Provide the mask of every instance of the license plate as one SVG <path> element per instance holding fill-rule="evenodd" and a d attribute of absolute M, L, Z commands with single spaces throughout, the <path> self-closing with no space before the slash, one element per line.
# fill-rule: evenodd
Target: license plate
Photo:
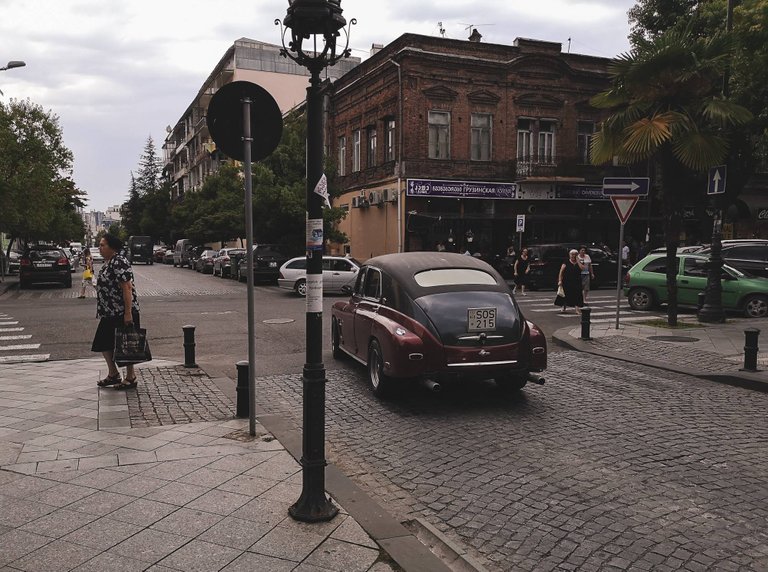
<path fill-rule="evenodd" d="M 496 329 L 496 308 L 468 308 L 468 324 L 467 331 L 469 332 L 484 331 L 492 331 Z"/>
<path fill-rule="evenodd" d="M 53 263 L 51 262 L 35 262 L 34 265 L 37 268 L 49 268 L 53 267 Z"/>

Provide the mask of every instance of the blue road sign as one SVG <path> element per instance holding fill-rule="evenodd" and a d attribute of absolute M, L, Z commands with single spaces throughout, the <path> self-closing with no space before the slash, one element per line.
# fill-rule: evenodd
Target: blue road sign
<path fill-rule="evenodd" d="M 725 194 L 727 169 L 726 165 L 721 165 L 710 168 L 709 173 L 708 180 L 707 195 Z"/>
<path fill-rule="evenodd" d="M 615 178 L 607 177 L 603 179 L 603 196 L 647 196 L 649 189 L 649 178 Z"/>

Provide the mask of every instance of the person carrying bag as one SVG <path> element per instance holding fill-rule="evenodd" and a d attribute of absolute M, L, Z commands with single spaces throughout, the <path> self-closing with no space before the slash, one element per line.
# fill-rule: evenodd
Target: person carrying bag
<path fill-rule="evenodd" d="M 95 288 L 93 269 L 93 260 L 89 251 L 87 249 L 83 251 L 82 260 L 84 267 L 80 295 L 77 297 L 84 300 L 85 296 L 86 286 L 90 285 Z"/>
<path fill-rule="evenodd" d="M 119 327 L 115 329 L 115 345 L 113 355 L 114 362 L 120 367 L 151 361 L 152 357 L 147 340 L 146 329 L 135 327 L 131 324 L 124 327 Z"/>

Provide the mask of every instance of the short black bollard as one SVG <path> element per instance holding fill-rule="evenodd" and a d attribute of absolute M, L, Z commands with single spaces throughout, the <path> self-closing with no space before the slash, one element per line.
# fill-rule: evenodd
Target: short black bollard
<path fill-rule="evenodd" d="M 182 327 L 184 334 L 184 348 L 185 360 L 184 367 L 189 368 L 197 368 L 198 366 L 195 360 L 195 325 L 186 325 Z"/>
<path fill-rule="evenodd" d="M 236 391 L 237 395 L 236 404 L 236 416 L 239 418 L 244 418 L 249 417 L 249 363 L 246 359 L 245 361 L 236 362 L 237 374 L 237 382 Z"/>
<path fill-rule="evenodd" d="M 705 302 L 706 293 L 704 292 L 699 292 L 697 296 L 697 311 L 701 311 L 702 307 L 704 306 Z"/>
<path fill-rule="evenodd" d="M 744 330 L 745 336 L 744 359 L 744 366 L 741 371 L 755 372 L 760 371 L 757 369 L 758 339 L 761 330 L 754 328 L 748 328 Z"/>
<path fill-rule="evenodd" d="M 590 322 L 591 308 L 587 306 L 581 308 L 581 340 L 591 340 L 590 333 Z"/>

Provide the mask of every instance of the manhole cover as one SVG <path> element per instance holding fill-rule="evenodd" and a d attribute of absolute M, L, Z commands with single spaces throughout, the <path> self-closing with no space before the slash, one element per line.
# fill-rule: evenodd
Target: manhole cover
<path fill-rule="evenodd" d="M 268 324 L 286 324 L 291 323 L 295 321 L 294 319 L 282 318 L 278 318 L 274 319 L 271 319 L 263 320 L 263 323 Z"/>
<path fill-rule="evenodd" d="M 646 339 L 658 341 L 675 342 L 695 342 L 700 340 L 698 338 L 679 336 L 665 336 L 650 336 Z"/>

